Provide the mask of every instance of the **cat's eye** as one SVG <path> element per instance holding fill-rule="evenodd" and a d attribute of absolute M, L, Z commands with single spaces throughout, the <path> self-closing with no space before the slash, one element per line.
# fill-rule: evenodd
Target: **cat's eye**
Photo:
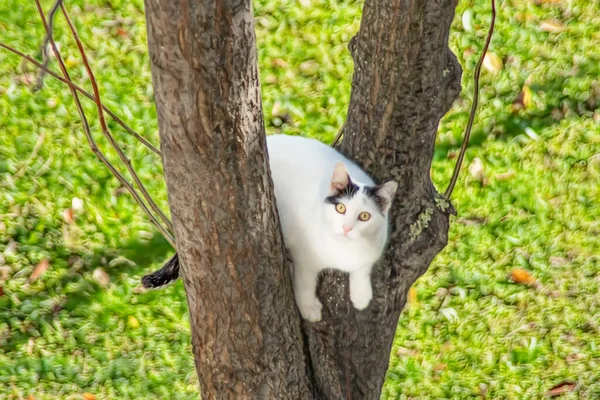
<path fill-rule="evenodd" d="M 346 211 L 346 207 L 345 205 L 341 203 L 337 203 L 335 207 L 336 211 L 341 214 L 344 214 Z"/>
<path fill-rule="evenodd" d="M 359 215 L 359 220 L 364 222 L 369 220 L 371 216 L 371 214 L 367 212 L 361 212 Z"/>

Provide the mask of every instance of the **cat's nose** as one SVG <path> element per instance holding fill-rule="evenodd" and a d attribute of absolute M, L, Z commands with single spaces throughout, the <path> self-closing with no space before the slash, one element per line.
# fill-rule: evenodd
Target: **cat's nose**
<path fill-rule="evenodd" d="M 343 228 L 344 232 L 344 234 L 345 234 L 352 230 L 354 228 L 350 225 L 344 224 L 342 228 Z"/>

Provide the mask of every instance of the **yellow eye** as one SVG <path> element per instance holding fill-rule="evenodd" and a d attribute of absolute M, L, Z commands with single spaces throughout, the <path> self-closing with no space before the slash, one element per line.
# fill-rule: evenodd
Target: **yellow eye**
<path fill-rule="evenodd" d="M 359 215 L 359 220 L 364 222 L 369 220 L 371 216 L 371 214 L 367 212 L 361 212 Z"/>
<path fill-rule="evenodd" d="M 337 203 L 335 207 L 336 211 L 341 214 L 344 214 L 346 211 L 346 207 L 345 205 L 341 203 Z"/>

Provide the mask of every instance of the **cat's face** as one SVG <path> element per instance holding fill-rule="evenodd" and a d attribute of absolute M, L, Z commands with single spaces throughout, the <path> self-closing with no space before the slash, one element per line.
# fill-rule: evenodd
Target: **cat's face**
<path fill-rule="evenodd" d="M 363 238 L 376 238 L 381 234 L 382 230 L 387 232 L 387 217 L 392 200 L 397 188 L 397 184 L 391 181 L 379 186 L 366 186 L 352 180 L 343 162 L 337 162 L 330 185 L 329 195 L 324 201 L 324 216 L 326 223 L 326 229 L 330 229 L 333 234 L 351 240 L 355 240 Z"/>

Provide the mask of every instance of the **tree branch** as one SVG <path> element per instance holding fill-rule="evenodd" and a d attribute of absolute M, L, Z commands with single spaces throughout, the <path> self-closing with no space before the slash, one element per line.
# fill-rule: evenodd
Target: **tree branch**
<path fill-rule="evenodd" d="M 41 63 L 34 59 L 30 56 L 10 46 L 0 42 L 0 47 L 1 47 L 17 55 L 36 66 L 47 74 L 51 76 L 79 92 L 91 100 L 95 100 L 94 96 L 71 81 L 67 80 L 49 69 Z M 131 128 L 113 112 L 103 104 L 102 106 L 105 112 L 118 124 L 143 144 L 150 150 L 159 156 L 161 156 L 161 152 L 153 145 L 138 133 Z"/>
<path fill-rule="evenodd" d="M 167 229 L 163 227 L 153 214 L 152 214 L 134 188 L 106 158 L 97 146 L 91 134 L 90 127 L 80 102 L 77 92 L 73 87 L 69 86 L 72 95 L 83 123 L 84 131 L 92 152 L 104 163 L 111 172 L 130 192 L 158 230 L 162 233 L 166 240 L 175 248 L 175 242 L 173 237 Z M 54 40 L 39 0 L 36 0 L 36 5 L 43 24 L 47 34 L 50 45 L 57 60 L 60 68 L 66 80 L 70 82 L 71 80 Z"/>
<path fill-rule="evenodd" d="M 101 98 L 96 79 L 90 66 L 82 43 L 64 5 L 59 0 L 61 9 L 65 17 L 72 34 L 75 40 L 91 83 L 93 88 L 94 95 L 97 106 L 99 120 L 103 133 L 117 153 L 119 157 L 132 177 L 146 201 L 157 215 L 158 214 L 162 221 L 167 227 L 169 231 L 173 230 L 172 224 L 168 217 L 163 212 L 154 201 L 149 194 L 133 168 L 129 159 L 124 153 L 116 142 L 109 130 L 105 120 L 104 115 Z M 47 30 L 48 35 L 51 35 L 51 31 Z M 40 0 L 35 1 L 39 3 Z"/>
<path fill-rule="evenodd" d="M 56 0 L 49 13 L 48 14 L 48 29 L 50 33 L 45 36 L 42 44 L 40 48 L 40 51 L 42 55 L 43 67 L 40 72 L 38 76 L 37 82 L 33 89 L 34 92 L 40 90 L 43 85 L 43 79 L 49 62 L 48 47 L 51 34 L 52 35 L 54 23 L 54 18 L 57 11 L 63 0 Z"/>
<path fill-rule="evenodd" d="M 495 0 L 491 0 L 491 6 L 492 16 L 485 44 L 475 69 L 474 74 L 474 79 L 473 100 L 467 126 L 464 137 L 453 173 L 448 187 L 444 193 L 445 200 L 450 200 L 454 188 L 457 181 L 465 154 L 467 149 L 478 104 L 479 92 L 479 84 L 481 69 L 493 34 L 496 16 Z"/>

